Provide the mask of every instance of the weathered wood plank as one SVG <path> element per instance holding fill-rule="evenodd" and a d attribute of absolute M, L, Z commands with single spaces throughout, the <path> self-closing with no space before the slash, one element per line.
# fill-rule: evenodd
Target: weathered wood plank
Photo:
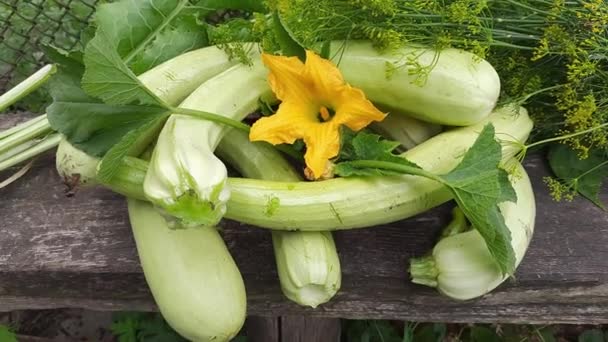
<path fill-rule="evenodd" d="M 335 234 L 344 276 L 342 288 L 333 301 L 314 310 L 301 308 L 284 299 L 278 285 L 269 232 L 228 221 L 222 223 L 224 236 L 243 274 L 247 286 L 250 314 L 266 316 L 299 315 L 356 318 L 383 318 L 443 322 L 608 323 L 608 214 L 582 200 L 558 204 L 551 200 L 541 180 L 548 172 L 540 157 L 530 157 L 525 164 L 535 186 L 538 208 L 537 227 L 529 251 L 513 280 L 483 298 L 466 302 L 458 302 L 439 296 L 434 290 L 412 284 L 407 279 L 407 262 L 410 257 L 422 255 L 432 247 L 438 231 L 448 220 L 449 204 L 411 219 L 371 229 L 339 232 Z M 52 166 L 52 157 L 39 159 L 31 172 L 18 182 L 0 191 L 0 311 L 28 308 L 79 307 L 100 310 L 153 310 L 154 306 L 142 275 L 128 224 L 125 202 L 121 197 L 102 189 L 82 191 L 72 198 L 64 197 L 62 185 Z M 604 190 L 600 198 L 608 202 L 608 191 Z"/>
<path fill-rule="evenodd" d="M 284 316 L 280 318 L 281 326 L 281 342 L 339 342 L 341 335 L 341 323 L 340 319 L 334 318 L 321 318 L 301 316 Z"/>
<path fill-rule="evenodd" d="M 245 326 L 247 341 L 256 342 L 281 342 L 280 331 L 280 318 L 276 317 L 269 317 L 251 316 L 247 318 Z"/>

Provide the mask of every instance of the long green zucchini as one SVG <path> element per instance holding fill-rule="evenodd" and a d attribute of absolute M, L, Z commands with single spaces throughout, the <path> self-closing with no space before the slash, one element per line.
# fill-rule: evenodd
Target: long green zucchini
<path fill-rule="evenodd" d="M 242 222 L 266 228 L 285 230 L 334 230 L 366 227 L 395 221 L 416 215 L 451 199 L 451 193 L 442 185 L 434 181 L 416 176 L 405 175 L 390 177 L 340 178 L 316 182 L 273 182 L 236 178 L 229 181 L 232 192 L 225 217 Z M 485 120 L 475 125 L 451 130 L 440 134 L 404 153 L 403 155 L 426 170 L 438 174 L 447 173 L 457 165 L 465 152 L 473 143 L 484 125 L 490 122 L 495 126 L 497 136 L 503 140 L 503 156 L 509 160 L 521 147 L 513 142 L 522 142 L 526 140 L 532 128 L 532 123 L 524 108 L 505 107 L 496 111 Z M 272 203 L 275 208 L 272 215 L 264 215 L 265 208 Z"/>
<path fill-rule="evenodd" d="M 416 176 L 405 175 L 401 176 L 363 177 L 338 178 L 316 182 L 279 182 L 239 178 L 231 178 L 227 181 L 232 191 L 225 217 L 264 228 L 279 230 L 325 231 L 367 227 L 392 222 L 413 216 L 450 200 L 452 196 L 448 189 L 434 181 Z M 475 125 L 446 131 L 402 154 L 426 170 L 438 174 L 447 173 L 457 165 L 467 149 L 473 144 L 484 125 L 490 122 L 494 125 L 496 133 L 503 143 L 503 160 L 509 160 L 520 150 L 522 142 L 526 140 L 532 128 L 532 123 L 525 109 L 507 106 L 497 110 L 485 120 Z M 114 184 L 103 184 L 116 192 L 135 198 L 145 199 L 141 186 L 141 180 L 147 169 L 147 162 L 127 158 L 118 171 Z"/>

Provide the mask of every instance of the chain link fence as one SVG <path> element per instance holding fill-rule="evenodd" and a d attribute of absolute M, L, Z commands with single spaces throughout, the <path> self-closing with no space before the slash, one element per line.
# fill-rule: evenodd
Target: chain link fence
<path fill-rule="evenodd" d="M 94 13 L 95 6 L 99 0 L 0 0 L 0 93 L 2 93 L 34 72 L 47 62 L 41 50 L 42 45 L 49 44 L 68 50 L 74 48 L 79 42 L 80 33 L 84 29 Z"/>

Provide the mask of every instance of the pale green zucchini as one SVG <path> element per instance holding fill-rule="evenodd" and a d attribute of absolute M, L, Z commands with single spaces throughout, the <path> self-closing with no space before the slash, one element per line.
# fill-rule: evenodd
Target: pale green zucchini
<path fill-rule="evenodd" d="M 421 47 L 407 46 L 394 50 L 382 52 L 374 48 L 370 42 L 358 41 L 349 41 L 349 43 L 335 42 L 331 44 L 332 51 L 336 51 L 334 61 L 338 66 L 347 82 L 363 90 L 373 102 L 422 120 L 445 125 L 464 126 L 474 124 L 488 116 L 496 105 L 500 92 L 500 79 L 494 68 L 486 61 L 469 52 L 456 49 L 448 49 L 437 51 Z M 429 67 L 424 83 L 420 84 L 419 74 L 412 70 L 421 67 Z M 408 59 L 414 60 L 406 65 Z M 391 72 L 388 66 L 392 66 Z"/>
<path fill-rule="evenodd" d="M 404 219 L 425 211 L 449 200 L 452 195 L 446 187 L 432 180 L 414 176 L 405 175 L 390 177 L 340 178 L 315 182 L 274 182 L 246 179 L 230 179 L 229 183 L 232 189 L 232 195 L 228 203 L 227 218 L 266 228 L 285 230 L 300 230 L 319 231 L 368 227 Z M 532 122 L 524 109 L 508 106 L 497 110 L 485 120 L 475 125 L 451 130 L 440 134 L 404 153 L 403 156 L 414 162 L 426 170 L 438 174 L 447 173 L 457 165 L 467 149 L 471 147 L 484 125 L 490 122 L 494 125 L 497 137 L 503 141 L 503 156 L 509 160 L 521 147 L 521 142 L 526 140 L 532 128 Z M 265 215 L 265 210 L 270 205 L 275 206 L 272 215 Z"/>
<path fill-rule="evenodd" d="M 246 317 L 246 294 L 243 279 L 222 238 L 214 227 L 197 227 L 190 229 L 173 230 L 168 227 L 165 218 L 149 203 L 129 198 L 128 203 L 130 221 L 140 260 L 148 286 L 161 313 L 170 326 L 187 339 L 198 342 L 209 341 L 228 341 L 238 334 Z"/>
<path fill-rule="evenodd" d="M 272 238 L 277 268 L 282 291 L 286 297 L 300 305 L 314 307 L 327 302 L 337 293 L 341 284 L 341 266 L 334 241 L 330 232 L 292 232 L 272 231 Z M 302 179 L 276 149 L 264 142 L 250 142 L 246 133 L 235 130 L 231 130 L 218 145 L 217 154 L 224 160 L 236 168 L 243 176 L 258 179 L 281 181 L 297 181 Z M 272 203 L 267 208 L 266 215 L 272 215 L 273 208 Z"/>
<path fill-rule="evenodd" d="M 470 299 L 481 296 L 491 291 L 509 277 L 503 274 L 490 253 L 484 240 L 477 230 L 468 231 L 449 235 L 441 239 L 432 250 L 432 254 L 428 256 L 411 260 L 410 270 L 413 282 L 437 288 L 441 293 L 452 298 L 463 300 Z M 528 176 L 524 168 L 516 161 L 517 165 L 511 180 L 517 196 L 517 202 L 503 202 L 499 206 L 511 235 L 511 244 L 515 253 L 516 261 L 516 267 L 522 261 L 533 234 L 536 210 L 533 190 Z"/>

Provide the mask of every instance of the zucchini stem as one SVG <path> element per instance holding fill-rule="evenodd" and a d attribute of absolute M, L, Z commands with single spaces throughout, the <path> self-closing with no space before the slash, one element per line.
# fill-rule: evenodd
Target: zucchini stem
<path fill-rule="evenodd" d="M 416 258 L 412 258 L 410 261 L 410 271 L 412 278 L 412 282 L 418 284 L 425 285 L 431 287 L 438 287 L 437 278 L 439 274 L 438 270 L 437 270 L 435 261 L 432 255 Z"/>

